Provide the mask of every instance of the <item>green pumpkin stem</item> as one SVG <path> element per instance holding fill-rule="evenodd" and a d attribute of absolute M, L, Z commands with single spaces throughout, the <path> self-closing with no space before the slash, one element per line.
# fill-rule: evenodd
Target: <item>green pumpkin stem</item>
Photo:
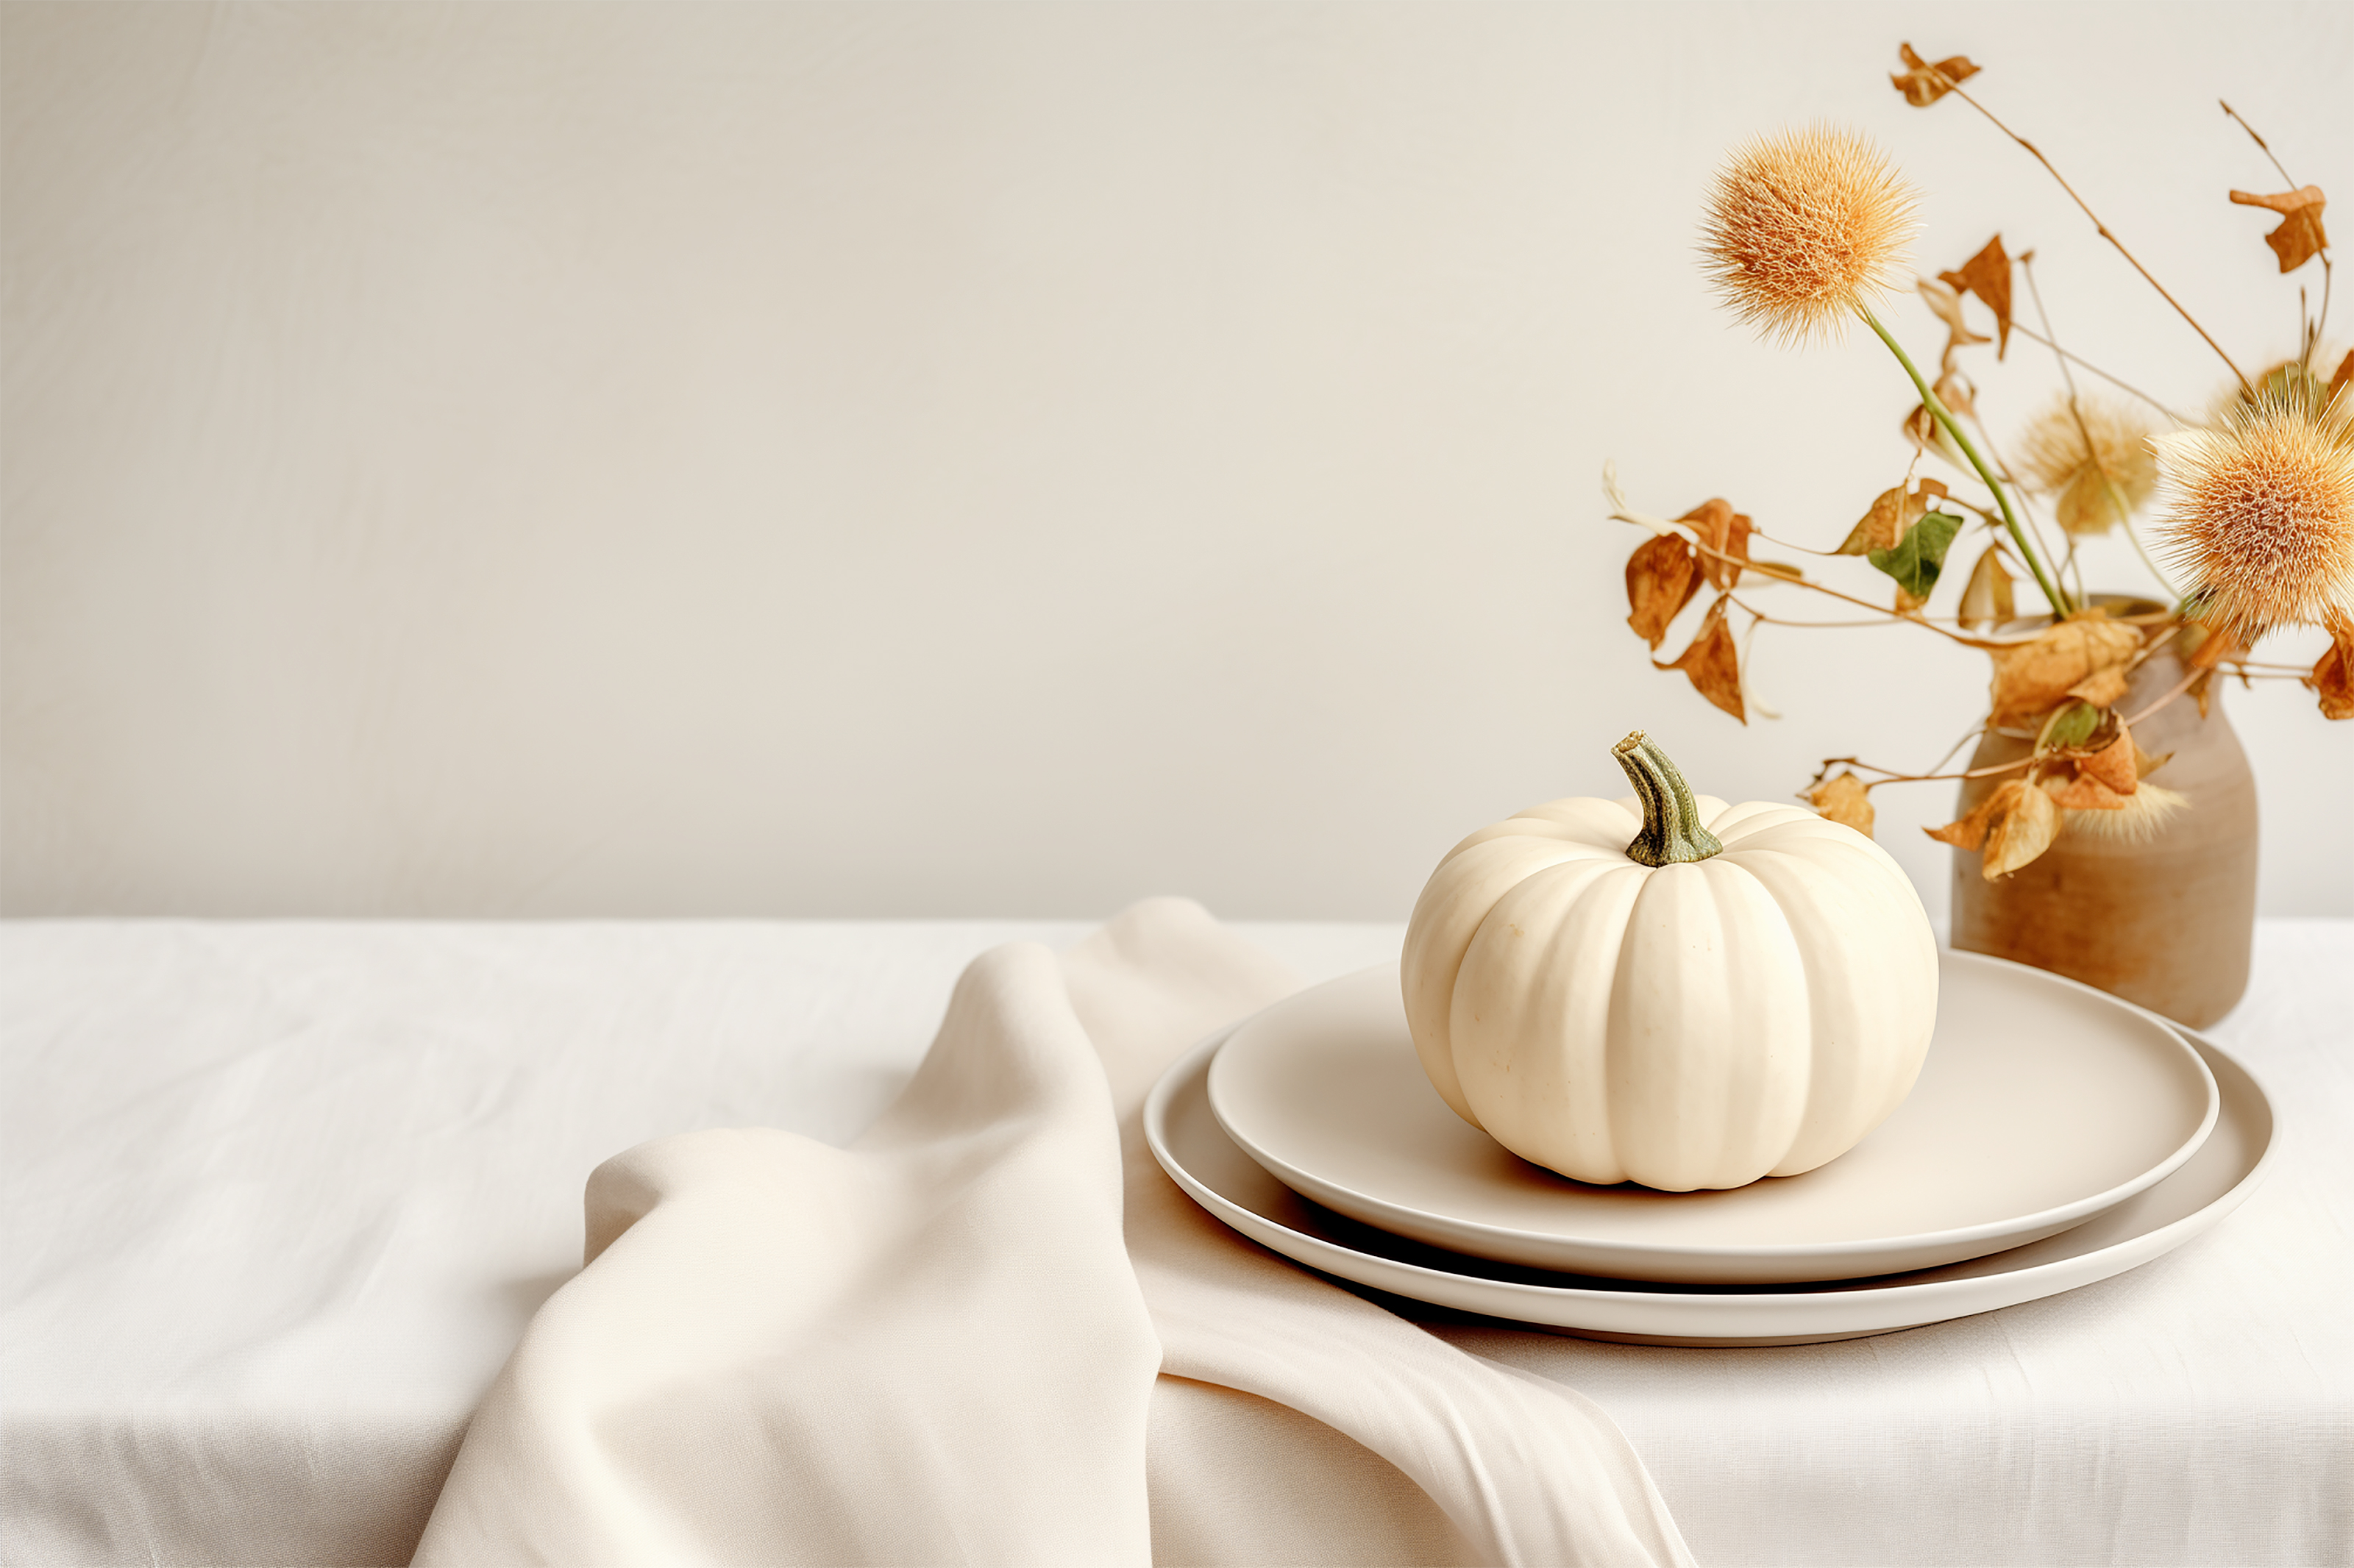
<path fill-rule="evenodd" d="M 1619 742 L 1612 751 L 1633 785 L 1643 810 L 1643 828 L 1624 852 L 1635 862 L 1651 867 L 1702 861 L 1720 853 L 1724 846 L 1702 823 L 1700 809 L 1682 776 L 1664 752 L 1638 730 Z"/>

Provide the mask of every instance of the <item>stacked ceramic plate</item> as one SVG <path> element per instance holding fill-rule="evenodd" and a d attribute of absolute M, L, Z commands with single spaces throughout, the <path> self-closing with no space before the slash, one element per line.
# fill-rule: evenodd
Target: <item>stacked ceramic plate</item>
<path fill-rule="evenodd" d="M 1853 1150 L 1817 1171 L 1725 1192 L 1681 1193 L 1580 1184 L 1516 1158 L 1451 1112 L 1425 1078 L 1405 1025 L 1394 964 L 1305 991 L 1206 1041 L 1163 1076 L 1145 1109 L 1149 1141 L 1168 1174 L 1217 1218 L 1278 1252 L 1339 1277 L 1426 1303 L 1600 1338 L 1690 1346 L 1797 1343 L 1879 1333 L 2019 1304 L 2113 1276 L 2168 1251 L 2221 1220 L 2259 1181 L 2273 1142 L 2273 1110 L 2257 1083 L 2220 1048 L 2088 987 L 2023 966 L 1958 952 L 1942 957 L 1938 1023 L 1922 1078 L 1898 1112 Z"/>

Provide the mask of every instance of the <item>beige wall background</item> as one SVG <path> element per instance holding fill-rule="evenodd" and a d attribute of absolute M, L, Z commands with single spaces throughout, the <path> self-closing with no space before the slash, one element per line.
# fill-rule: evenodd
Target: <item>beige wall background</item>
<path fill-rule="evenodd" d="M 2045 147 L 2159 276 L 2248 361 L 2290 351 L 2297 295 L 2226 189 L 2279 185 L 2214 102 L 2231 98 L 2306 181 L 2354 189 L 2354 8 L 2322 5 L 7 5 L 1 13 L 0 906 L 12 914 L 1094 915 L 1149 892 L 1189 892 L 1226 916 L 1402 918 L 1434 860 L 1464 832 L 1541 799 L 1622 790 L 1607 746 L 1645 726 L 1713 793 L 1787 798 L 1828 754 L 1925 767 L 1966 728 L 1987 674 L 1977 656 L 1902 630 L 1764 633 L 1753 651 L 1758 688 L 1788 716 L 1742 729 L 1646 661 L 1621 621 L 1629 527 L 1603 521 L 1596 475 L 1611 454 L 1640 503 L 1670 514 L 1723 493 L 1779 535 L 1829 546 L 1905 464 L 1903 383 L 1876 344 L 1793 354 L 1755 344 L 1709 301 L 1691 258 L 1700 192 L 1730 143 L 1792 120 L 1832 119 L 1881 137 L 1925 191 L 1924 270 L 1956 265 L 1993 231 L 2031 249 L 2061 334 L 2091 359 L 2179 406 L 2216 397 L 2222 372 L 2023 155 L 1958 102 L 1912 111 L 1886 85 L 1899 38 L 1980 59 L 1984 97 Z M 2266 911 L 2354 913 L 2353 735 L 2285 682 L 2226 698 L 2264 782 Z M 1948 784 L 1881 790 L 1881 835 L 1942 912 Z M 2055 385 L 2048 355 L 2015 339 L 2008 365 L 1977 366 L 1999 440 Z M 2094 587 L 2146 585 L 2122 547 L 2091 548 Z M 1943 337 L 1912 300 L 1893 318 L 1920 355 Z M 2354 279 L 2330 341 L 2354 342 Z"/>

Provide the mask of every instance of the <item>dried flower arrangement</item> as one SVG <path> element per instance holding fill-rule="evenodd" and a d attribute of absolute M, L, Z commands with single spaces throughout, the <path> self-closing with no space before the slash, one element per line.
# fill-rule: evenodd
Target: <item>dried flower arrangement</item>
<path fill-rule="evenodd" d="M 1912 466 L 1825 556 L 1860 556 L 1895 585 L 1886 607 L 1749 552 L 1766 535 L 1721 497 L 1670 520 L 1635 510 L 1608 464 L 1603 479 L 1612 517 L 1651 532 L 1626 565 L 1630 626 L 1656 652 L 1672 623 L 1705 585 L 1716 593 L 1688 648 L 1658 669 L 1681 672 L 1708 701 L 1744 723 L 1756 700 L 1744 683 L 1749 639 L 1762 623 L 1810 625 L 1757 612 L 1735 594 L 1745 574 L 1805 588 L 1988 652 L 1994 665 L 1988 713 L 1928 772 L 1908 773 L 1846 758 L 1827 759 L 1802 797 L 1830 818 L 1872 832 L 1871 789 L 1886 783 L 2009 775 L 1968 814 L 1930 834 L 1980 856 L 1989 882 L 2042 855 L 2062 829 L 2145 840 L 2187 802 L 2147 777 L 2166 762 L 2134 745 L 2132 728 L 2160 707 L 2188 698 L 2205 714 L 2214 676 L 2302 679 L 2330 719 L 2354 718 L 2354 353 L 2327 373 L 2318 359 L 2333 276 L 2319 187 L 2296 185 L 2246 121 L 2222 105 L 2292 188 L 2277 196 L 2230 191 L 2231 203 L 2270 209 L 2280 222 L 2265 238 L 2285 274 L 2318 259 L 2324 270 L 2318 311 L 2301 309 L 2298 353 L 2252 379 L 2130 252 L 2044 155 L 1960 87 L 1980 69 L 1964 56 L 1926 62 L 1906 43 L 1893 85 L 1915 108 L 1958 97 L 2036 159 L 2131 266 L 2228 367 L 2234 389 L 2209 418 L 2185 418 L 2059 345 L 2035 285 L 2032 250 L 2012 258 L 1999 233 L 1967 260 L 1916 290 L 1948 335 L 1934 377 L 1919 368 L 1872 308 L 1902 281 L 1916 197 L 1883 154 L 1860 135 L 1818 127 L 1762 137 L 1737 151 L 1718 175 L 1703 220 L 1703 263 L 1723 302 L 1765 337 L 1793 346 L 1838 335 L 1860 320 L 1894 354 L 1918 396 L 1903 426 L 1916 450 Z M 2015 330 L 2055 355 L 2065 390 L 2028 424 L 2012 468 L 1990 440 L 1960 354 L 1990 342 L 2000 360 Z M 2076 540 L 2120 528 L 2172 603 L 2138 609 L 2091 600 L 2076 570 Z M 2324 627 L 2332 641 L 2309 673 L 2250 658 L 2260 638 L 2291 625 Z M 1950 553 L 1975 521 L 1986 538 L 1950 619 L 1925 610 Z M 2132 673 L 2167 649 L 2186 671 L 2172 688 L 2134 715 L 2119 712 Z M 1957 773 L 1937 769 L 1988 730 L 2033 741 L 2021 759 Z M 2009 634 L 2020 575 L 2031 578 L 2051 615 L 2040 631 Z M 1916 471 L 1927 454 L 1944 461 L 1982 501 Z M 2078 372 L 2107 381 L 2140 407 L 2081 391 Z M 2023 280 L 2041 331 L 2014 318 L 2013 280 Z M 2028 495 L 2045 497 L 2061 546 L 2053 552 Z M 1968 324 L 1966 297 L 1992 314 L 1992 338 Z M 2155 557 L 2134 522 L 2155 501 Z"/>

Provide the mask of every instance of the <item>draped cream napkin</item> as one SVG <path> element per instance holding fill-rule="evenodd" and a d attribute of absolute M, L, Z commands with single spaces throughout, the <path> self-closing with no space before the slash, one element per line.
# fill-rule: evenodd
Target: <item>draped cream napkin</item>
<path fill-rule="evenodd" d="M 936 1042 L 902 1098 L 847 1150 L 764 1128 L 697 1132 L 645 1144 L 599 1166 L 587 1188 L 588 1266 L 545 1304 L 477 1413 L 418 1551 L 417 1563 L 1068 1563 L 1445 1561 L 1543 1564 L 1685 1564 L 1691 1558 L 1639 1461 L 1606 1414 L 1570 1391 L 1471 1355 L 1235 1236 L 1193 1205 L 1159 1170 L 1140 1137 L 1140 1107 L 1161 1070 L 1203 1034 L 1295 989 L 1296 978 L 1185 900 L 1135 906 L 1066 955 L 1020 943 L 981 956 L 960 980 Z"/>

